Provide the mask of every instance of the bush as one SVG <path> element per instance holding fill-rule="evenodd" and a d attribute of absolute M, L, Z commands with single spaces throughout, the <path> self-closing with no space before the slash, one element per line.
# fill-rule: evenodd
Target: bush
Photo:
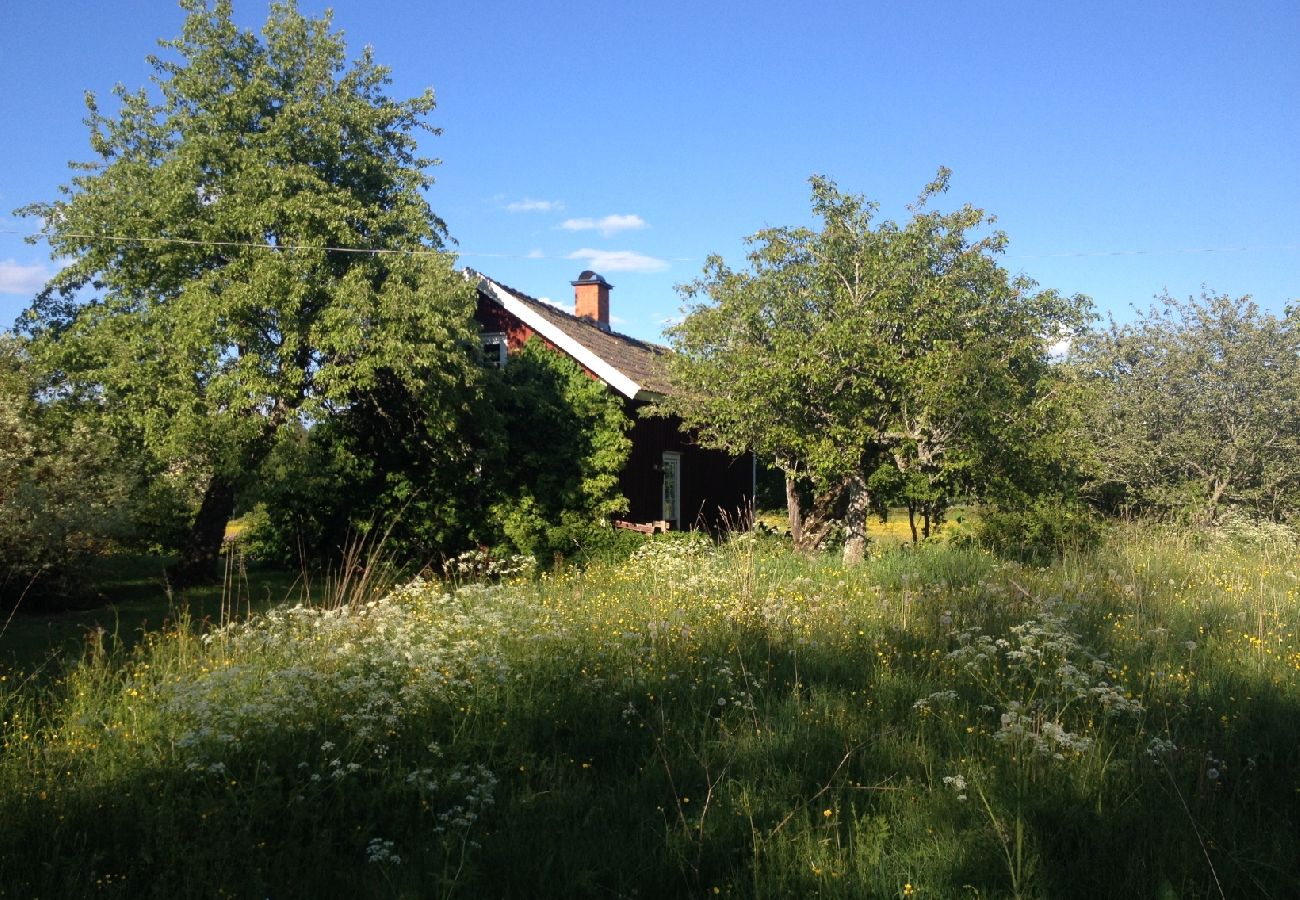
<path fill-rule="evenodd" d="M 1045 565 L 1068 550 L 1076 551 L 1095 548 L 1101 541 L 1102 529 L 1098 518 L 1087 508 L 1058 497 L 1041 497 L 1024 506 L 1005 508 L 985 508 L 976 530 L 976 540 L 980 545 L 1002 557 L 1034 565 Z"/>
<path fill-rule="evenodd" d="M 0 337 L 0 606 L 74 595 L 85 589 L 80 577 L 87 560 L 130 532 L 141 482 L 123 466 L 93 416 L 79 416 L 71 403 L 37 400 L 41 387 L 30 369 L 23 345 L 10 336 Z"/>
<path fill-rule="evenodd" d="M 572 361 L 533 339 L 511 357 L 496 388 L 495 403 L 505 427 L 506 451 L 497 471 L 492 473 L 497 499 L 489 514 L 509 546 L 547 566 L 556 555 L 581 561 L 627 543 L 626 539 L 614 536 L 606 519 L 626 511 L 626 501 L 619 489 L 618 475 L 632 447 L 627 432 L 631 426 L 619 398 Z"/>

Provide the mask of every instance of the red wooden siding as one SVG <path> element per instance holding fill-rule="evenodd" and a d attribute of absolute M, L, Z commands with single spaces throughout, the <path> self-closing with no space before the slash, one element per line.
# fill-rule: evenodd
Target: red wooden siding
<path fill-rule="evenodd" d="M 498 304 L 489 301 L 480 294 L 477 300 L 475 318 L 484 333 L 506 333 L 508 352 L 515 352 L 522 348 L 534 333 L 533 329 L 511 314 Z"/>
<path fill-rule="evenodd" d="M 683 528 L 705 527 L 715 529 L 729 521 L 734 522 L 749 509 L 753 472 L 750 456 L 735 457 L 719 451 L 705 449 L 691 442 L 690 437 L 682 432 L 680 420 L 675 417 L 647 418 L 638 415 L 638 411 L 647 404 L 628 402 L 626 411 L 633 424 L 631 432 L 632 449 L 620 479 L 621 490 L 630 502 L 626 519 L 636 522 L 651 522 L 662 518 L 662 457 L 665 450 L 681 453 L 681 515 Z"/>

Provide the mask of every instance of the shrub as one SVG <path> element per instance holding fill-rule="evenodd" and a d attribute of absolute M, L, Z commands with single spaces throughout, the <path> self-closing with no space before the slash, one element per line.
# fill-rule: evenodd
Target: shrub
<path fill-rule="evenodd" d="M 1102 534 L 1100 522 L 1092 512 L 1079 504 L 1052 497 L 1041 497 L 1023 506 L 985 509 L 976 530 L 976 541 L 985 548 L 1003 557 L 1035 565 L 1044 565 L 1068 550 L 1085 550 L 1094 548 L 1099 544 Z"/>
<path fill-rule="evenodd" d="M 22 343 L 9 336 L 0 337 L 0 606 L 23 599 L 73 595 L 83 589 L 78 577 L 86 560 L 120 536 L 129 535 L 134 501 L 140 492 L 140 482 L 120 465 L 107 436 L 97 430 L 92 416 L 77 416 L 69 403 L 37 401 L 40 385 L 30 369 Z"/>
<path fill-rule="evenodd" d="M 533 339 L 514 355 L 503 372 L 495 400 L 504 427 L 507 451 L 497 471 L 491 474 L 498 498 L 490 512 L 510 546 L 547 564 L 556 556 L 581 557 L 589 547 L 612 546 L 625 539 L 612 537 L 606 519 L 627 509 L 617 479 L 632 446 L 626 434 L 631 425 L 618 398 L 572 361 Z"/>

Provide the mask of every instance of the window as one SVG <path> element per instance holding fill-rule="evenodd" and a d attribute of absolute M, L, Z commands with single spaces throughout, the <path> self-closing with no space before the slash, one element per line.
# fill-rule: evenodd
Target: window
<path fill-rule="evenodd" d="M 680 529 L 681 525 L 680 516 L 681 466 L 680 453 L 667 451 L 663 453 L 662 468 L 663 477 L 662 500 L 662 519 L 672 523 L 673 527 Z"/>
<path fill-rule="evenodd" d="M 506 334 L 501 332 L 485 332 L 480 335 L 484 362 L 487 366 L 497 368 L 504 368 L 507 360 L 508 343 Z"/>

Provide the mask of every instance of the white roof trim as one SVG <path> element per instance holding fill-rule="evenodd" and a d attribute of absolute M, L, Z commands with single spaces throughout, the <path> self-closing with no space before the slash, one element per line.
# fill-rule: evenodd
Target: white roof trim
<path fill-rule="evenodd" d="M 602 380 L 629 399 L 636 399 L 639 393 L 645 394 L 640 386 L 608 362 L 562 331 L 542 315 L 485 276 L 480 282 L 504 308 L 557 347 L 561 349 Z"/>

